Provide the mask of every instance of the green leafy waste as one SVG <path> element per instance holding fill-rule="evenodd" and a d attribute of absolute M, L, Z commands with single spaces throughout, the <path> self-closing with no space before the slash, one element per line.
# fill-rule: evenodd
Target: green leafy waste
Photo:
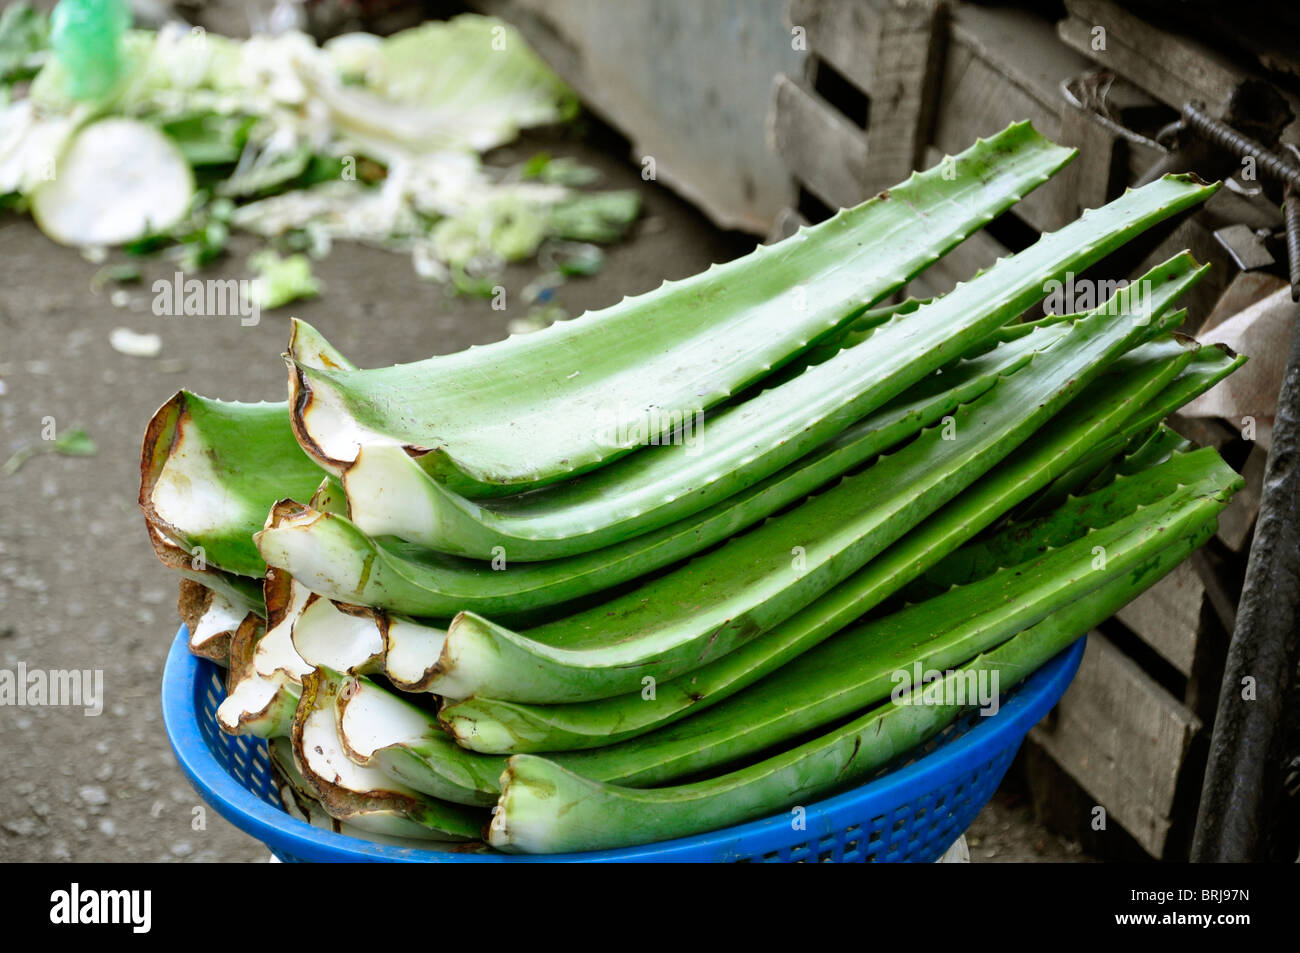
<path fill-rule="evenodd" d="M 586 191 L 592 180 L 573 160 L 554 158 L 528 176 L 483 162 L 482 154 L 517 137 L 524 128 L 567 122 L 576 114 L 576 97 L 509 24 L 494 18 L 466 14 L 385 37 L 351 33 L 322 45 L 294 31 L 239 41 L 170 23 L 157 32 L 130 29 L 127 4 L 63 0 L 48 38 L 44 17 L 22 3 L 7 8 L 0 20 L 0 87 L 16 91 L 14 102 L 0 101 L 0 196 L 8 206 L 36 209 L 38 225 L 58 241 L 77 246 L 123 245 L 140 254 L 177 246 L 185 268 L 198 270 L 226 249 L 224 230 L 232 225 L 262 235 L 275 251 L 326 252 L 334 239 L 355 240 L 413 254 L 419 275 L 459 290 L 500 284 L 504 262 L 547 252 L 554 241 L 616 242 L 640 215 L 640 195 L 628 190 Z M 131 163 L 68 161 L 81 154 L 132 156 Z M 107 123 L 120 134 L 110 149 L 91 131 Z M 209 195 L 236 202 L 234 213 L 220 217 Z M 48 174 L 47 166 L 66 163 L 80 175 Z M 151 131 L 176 148 L 149 147 Z M 272 293 L 263 307 L 294 300 Z M 56 187 L 63 178 L 79 183 L 76 189 Z M 31 77 L 30 89 L 12 84 Z"/>
<path fill-rule="evenodd" d="M 60 432 L 51 440 L 30 444 L 14 453 L 0 468 L 0 474 L 7 476 L 14 474 L 32 457 L 45 453 L 53 453 L 68 456 L 93 456 L 99 451 L 95 442 L 83 428 L 78 427 Z"/>
<path fill-rule="evenodd" d="M 0 14 L 0 85 L 6 85 L 33 78 L 43 64 L 48 42 L 48 21 L 44 15 L 25 2 L 17 2 L 7 6 Z"/>

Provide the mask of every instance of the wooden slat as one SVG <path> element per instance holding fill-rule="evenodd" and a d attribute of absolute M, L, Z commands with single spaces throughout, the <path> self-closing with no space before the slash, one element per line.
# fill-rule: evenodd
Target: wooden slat
<path fill-rule="evenodd" d="M 1061 30 L 1062 38 L 1080 51 L 1131 80 L 1165 102 L 1177 108 L 1190 99 L 1202 100 L 1212 107 L 1224 106 L 1234 87 L 1246 78 L 1245 72 L 1236 67 L 1227 57 L 1188 37 L 1157 28 L 1108 0 L 1065 0 L 1071 26 Z M 1093 50 L 1093 29 L 1096 25 L 1105 29 L 1105 50 Z"/>
<path fill-rule="evenodd" d="M 1079 154 L 1058 176 L 1061 186 L 1072 199 L 1064 199 L 1062 204 L 1070 204 L 1076 216 L 1084 210 L 1101 207 L 1112 198 L 1112 194 L 1119 191 L 1114 168 L 1117 139 L 1111 132 L 1090 118 L 1085 110 L 1067 103 L 1062 114 L 1059 142 L 1077 149 Z"/>
<path fill-rule="evenodd" d="M 1189 251 L 1198 262 L 1211 264 L 1210 269 L 1202 279 L 1180 298 L 1178 306 L 1187 308 L 1189 318 L 1181 330 L 1194 335 L 1207 315 L 1212 311 L 1217 300 L 1238 270 L 1226 251 L 1202 222 L 1208 211 L 1204 206 L 1201 212 L 1185 219 L 1165 238 L 1157 244 L 1133 270 L 1130 276 L 1135 278 L 1184 250 Z"/>
<path fill-rule="evenodd" d="M 774 99 L 771 131 L 773 147 L 795 177 L 823 202 L 832 208 L 847 207 L 857 204 L 868 195 L 866 182 L 867 146 L 865 134 L 822 99 L 803 85 L 782 74 L 774 79 Z"/>
<path fill-rule="evenodd" d="M 791 0 L 789 7 L 789 20 L 792 27 L 802 27 L 805 31 L 809 49 L 828 62 L 865 92 L 870 92 L 874 82 L 878 45 L 875 38 L 879 30 L 883 4 L 877 0 L 847 3 L 828 0 Z"/>
<path fill-rule="evenodd" d="M 810 49 L 868 96 L 869 108 L 865 134 L 869 159 L 862 168 L 860 193 L 854 196 L 854 203 L 905 180 L 918 164 L 928 134 L 942 52 L 939 0 L 872 0 L 860 3 L 845 3 L 834 0 L 794 0 L 790 10 L 791 25 L 805 28 Z M 805 150 L 834 147 L 834 140 L 805 143 Z"/>
<path fill-rule="evenodd" d="M 636 163 L 653 156 L 657 181 L 677 191 L 720 226 L 764 234 L 778 210 L 794 198 L 787 171 L 766 146 L 767 120 L 773 73 L 799 74 L 808 56 L 794 47 L 790 33 L 782 24 L 786 0 L 725 0 L 705 4 L 692 0 L 657 0 L 653 3 L 621 3 L 592 0 L 472 0 L 478 11 L 498 15 L 519 29 L 531 47 L 579 93 L 584 106 L 624 134 Z"/>
<path fill-rule="evenodd" d="M 1205 588 L 1192 563 L 1187 560 L 1137 598 L 1116 613 L 1116 617 L 1185 676 L 1191 676 L 1196 651 L 1201 611 Z"/>
<path fill-rule="evenodd" d="M 1245 80 L 1258 76 L 1257 72 L 1241 68 L 1226 55 L 1193 38 L 1162 29 L 1136 16 L 1110 0 L 1065 0 L 1069 16 L 1059 23 L 1058 32 L 1066 43 L 1176 108 L 1191 100 L 1205 101 L 1211 112 L 1222 112 L 1233 90 Z M 1096 25 L 1106 29 L 1106 50 L 1094 50 L 1092 30 Z M 1300 116 L 1300 96 L 1286 89 L 1278 89 L 1294 111 Z"/>
<path fill-rule="evenodd" d="M 906 179 L 917 166 L 928 138 L 940 67 L 942 46 L 939 29 L 939 3 L 935 0 L 890 0 L 881 12 L 871 85 L 864 87 L 871 100 L 867 130 L 869 165 L 866 180 L 868 194 L 873 194 Z"/>
<path fill-rule="evenodd" d="M 1254 526 L 1258 514 L 1262 493 L 1262 485 L 1267 453 L 1261 445 L 1254 444 L 1240 473 L 1247 484 L 1235 495 L 1227 508 L 1220 514 L 1218 536 L 1230 550 L 1236 553 L 1242 552 Z"/>
<path fill-rule="evenodd" d="M 1194 714 L 1155 682 L 1107 639 L 1095 632 L 1091 634 L 1077 677 L 1053 713 L 1030 734 L 1108 813 L 1108 822 L 1122 825 L 1152 856 L 1161 857 L 1165 850 L 1180 771 L 1190 744 L 1202 725 Z"/>
<path fill-rule="evenodd" d="M 995 64 L 1011 83 L 1031 96 L 1054 114 L 1059 114 L 1064 103 L 1059 88 L 1060 82 L 1091 67 L 1091 60 L 1061 43 L 1050 20 L 1026 11 L 1010 8 L 990 8 L 964 3 L 955 7 L 951 20 L 953 41 L 969 48 L 983 61 Z"/>
<path fill-rule="evenodd" d="M 1028 119 L 1045 136 L 1062 142 L 1062 117 L 1067 107 L 1059 83 L 1093 66 L 1090 61 L 1061 43 L 1049 22 L 1020 10 L 979 8 L 963 4 L 953 10 L 951 35 L 942 76 L 933 143 L 947 154 L 967 148 L 976 138 L 992 135 L 1013 122 Z M 1016 214 L 1042 232 L 1058 229 L 1077 217 L 1077 203 L 1071 181 L 1075 174 L 1070 168 L 1031 193 L 1017 207 Z"/>

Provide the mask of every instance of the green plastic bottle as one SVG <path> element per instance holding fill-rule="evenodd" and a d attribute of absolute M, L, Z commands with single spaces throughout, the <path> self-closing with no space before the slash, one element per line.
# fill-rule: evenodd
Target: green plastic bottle
<path fill-rule="evenodd" d="M 115 87 L 122 69 L 122 38 L 133 20 L 128 0 L 60 0 L 50 17 L 50 44 L 54 53 L 67 73 L 67 95 L 80 100 L 96 100 L 104 97 Z"/>

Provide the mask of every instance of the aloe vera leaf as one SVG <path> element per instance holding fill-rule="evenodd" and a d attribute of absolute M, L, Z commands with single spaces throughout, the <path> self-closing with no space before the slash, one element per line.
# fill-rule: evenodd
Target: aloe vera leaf
<path fill-rule="evenodd" d="M 474 502 L 451 492 L 426 475 L 400 446 L 363 447 L 342 479 L 350 499 L 349 514 L 358 529 L 369 536 L 391 535 L 435 550 L 486 559 L 524 560 L 552 559 L 606 545 L 607 560 L 600 578 L 621 581 L 690 553 L 680 547 L 637 573 L 616 570 L 625 553 L 606 544 L 703 510 L 714 500 L 727 497 L 787 457 L 804 466 L 806 447 L 825 439 L 824 431 L 843 424 L 849 405 L 814 427 L 803 427 L 795 440 L 776 437 L 770 453 L 756 456 L 752 449 L 766 442 L 757 421 L 783 419 L 771 408 L 782 406 L 810 407 L 805 380 L 799 393 L 787 393 L 782 385 L 704 422 L 710 444 L 736 447 L 735 466 L 710 454 L 697 453 L 700 437 L 690 420 L 679 432 L 687 442 L 649 449 L 619 461 L 577 481 L 497 501 Z M 1185 286 L 1167 273 L 1148 301 L 1153 317 L 1162 316 Z M 1039 347 L 1051 332 L 1060 332 L 1067 319 L 1054 317 L 1052 321 L 1020 326 L 1007 340 L 1017 341 L 1036 329 Z M 414 594 L 402 598 L 377 603 L 420 614 L 447 612 L 445 608 L 421 607 Z M 931 377 L 915 386 L 931 394 L 950 377 Z M 911 389 L 880 410 L 889 420 L 889 408 L 908 403 Z M 970 374 L 969 360 L 949 367 L 944 374 Z M 406 577 L 421 578 L 421 566 L 401 567 L 395 566 Z M 338 598 L 370 602 L 363 594 L 336 592 Z M 921 427 L 953 409 L 935 406 L 937 417 L 921 417 Z M 467 603 L 459 608 L 490 613 L 492 609 Z M 610 585 L 589 575 L 589 587 Z M 1190 257 L 1174 261 L 1191 271 Z M 704 524 L 717 509 L 698 517 Z M 572 526 L 581 525 L 584 531 L 574 535 Z M 701 539 L 696 549 L 712 544 Z"/>
<path fill-rule="evenodd" d="M 537 755 L 512 755 L 502 781 L 502 792 L 489 829 L 488 842 L 501 850 L 538 853 L 591 850 L 659 841 L 741 823 L 803 803 L 859 782 L 935 735 L 959 715 L 966 705 L 926 703 L 925 689 L 918 700 L 905 698 L 880 705 L 844 726 L 790 750 L 728 774 L 687 785 L 640 789 L 591 780 Z M 979 672 L 997 673 L 999 686 L 1007 687 L 1023 679 L 1084 633 L 1163 576 L 1214 532 L 1215 520 L 1209 517 L 1192 534 L 1169 545 L 1138 572 L 1121 578 L 1058 611 L 993 650 L 949 674 L 940 683 L 946 696 L 959 699 L 958 688 Z M 933 699 L 939 686 L 926 686 Z"/>
<path fill-rule="evenodd" d="M 178 600 L 178 612 L 189 634 L 188 644 L 191 653 L 228 667 L 230 642 L 239 626 L 249 613 L 248 607 L 241 602 L 231 600 L 221 593 L 198 582 L 182 578 Z"/>
<path fill-rule="evenodd" d="M 348 371 L 357 370 L 357 366 L 313 327 L 297 318 L 292 318 L 290 326 L 290 336 L 287 348 L 288 352 L 294 354 L 296 359 L 305 365 L 318 369 Z"/>
<path fill-rule="evenodd" d="M 369 607 L 339 603 L 312 593 L 295 604 L 289 622 L 292 646 L 307 666 L 333 669 L 345 674 L 383 674 L 399 690 L 412 693 L 425 692 L 446 631 L 412 620 L 395 617 Z"/>
<path fill-rule="evenodd" d="M 207 564 L 201 548 L 192 551 L 180 542 L 168 536 L 163 527 L 146 522 L 146 531 L 156 556 L 164 566 L 175 571 L 184 579 L 189 580 L 214 590 L 233 603 L 245 606 L 249 611 L 264 612 L 260 580 L 227 572 Z"/>
<path fill-rule="evenodd" d="M 292 755 L 292 745 L 287 737 L 278 737 L 267 740 L 267 754 L 271 771 L 282 806 L 288 814 L 321 829 L 338 831 L 342 823 L 328 816 L 316 798 L 314 791 L 293 762 Z"/>
<path fill-rule="evenodd" d="M 847 580 L 763 636 L 716 661 L 679 678 L 657 684 L 653 695 L 633 694 L 591 702 L 562 705 L 533 705 L 480 697 L 444 705 L 439 718 L 462 746 L 486 753 L 569 750 L 597 746 L 639 735 L 723 700 L 827 638 L 916 577 L 1019 502 L 1026 499 L 1114 431 L 1133 410 L 1161 390 L 1179 368 L 1173 360 L 1161 368 L 1136 371 L 1121 379 L 1103 378 L 1093 383 L 1052 423 L 951 502 Z"/>
<path fill-rule="evenodd" d="M 268 759 L 285 812 L 318 828 L 380 844 L 426 850 L 430 848 L 428 838 L 398 836 L 367 829 L 330 817 L 316 797 L 314 791 L 293 762 L 291 741 L 286 737 L 277 737 L 267 741 Z"/>
<path fill-rule="evenodd" d="M 217 708 L 216 721 L 225 733 L 266 738 L 289 734 L 299 698 L 299 677 L 288 673 L 283 666 L 267 665 L 269 658 L 280 658 L 272 649 L 283 636 L 283 631 L 268 643 L 266 638 L 267 624 L 250 613 L 236 631 L 231 641 L 227 677 L 227 695 Z M 259 660 L 264 664 L 265 672 L 258 672 Z"/>
<path fill-rule="evenodd" d="M 1201 347 L 1187 368 L 1155 399 L 1136 409 L 1122 430 L 1095 448 L 1069 471 L 1062 474 L 1036 498 L 1026 506 L 1021 516 L 1037 515 L 1053 508 L 1070 493 L 1076 492 L 1094 478 L 1129 441 L 1189 401 L 1210 389 L 1245 363 L 1246 359 L 1225 346 L 1216 344 Z"/>
<path fill-rule="evenodd" d="M 623 458 L 579 480 L 497 500 L 476 502 L 444 488 L 400 447 L 380 444 L 361 448 L 342 478 L 350 499 L 349 516 L 363 532 L 374 537 L 389 535 L 440 551 L 488 560 L 504 553 L 513 561 L 552 559 L 590 551 L 704 509 L 813 445 L 821 430 L 800 432 L 797 441 L 780 441 L 770 456 L 730 468 L 726 459 L 697 460 L 699 430 L 708 425 L 710 444 L 733 444 L 737 454 L 750 452 L 756 443 L 753 418 L 764 416 L 761 408 L 741 406 L 748 399 L 793 380 L 811 367 L 868 338 L 870 331 L 897 315 L 914 312 L 922 303 L 911 299 L 903 304 L 868 310 L 845 329 L 838 329 L 833 341 L 813 347 L 716 412 L 685 419 L 661 445 Z M 791 394 L 789 401 L 804 403 L 802 396 Z M 572 532 L 575 525 L 584 526 L 579 535 Z M 910 391 L 894 399 L 904 401 Z"/>
<path fill-rule="evenodd" d="M 1122 208 L 1108 206 L 1049 236 L 1021 254 L 1003 261 L 945 296 L 873 328 L 867 340 L 803 371 L 800 375 L 706 418 L 701 426 L 693 413 L 675 417 L 662 444 L 657 434 L 647 433 L 657 444 L 578 479 L 505 500 L 474 502 L 425 472 L 401 444 L 361 448 L 343 477 L 352 516 L 361 528 L 373 534 L 392 534 L 443 551 L 487 559 L 504 552 L 509 560 L 552 559 L 600 547 L 684 517 L 792 462 L 927 374 L 950 362 L 1044 295 L 1044 282 L 1059 272 L 1094 261 L 1116 237 L 1108 229 L 1112 211 L 1126 230 Z M 605 443 L 616 444 L 624 424 L 638 425 L 639 417 L 608 421 L 609 404 L 604 418 L 595 413 L 587 420 L 611 423 Z M 1151 283 L 1152 298 L 1168 299 L 1169 274 Z M 1143 206 L 1135 191 L 1115 203 Z M 1152 303 L 1124 294 L 1125 303 L 1154 308 Z M 1173 192 L 1196 188 L 1162 180 Z"/>
<path fill-rule="evenodd" d="M 889 322 L 894 317 L 913 313 L 923 305 L 932 303 L 936 298 L 918 299 L 909 297 L 903 301 L 868 309 L 852 320 L 834 329 L 812 344 L 796 358 L 764 379 L 762 383 L 766 387 L 791 379 L 808 367 L 833 358 L 841 351 L 867 340 L 874 329 Z"/>
<path fill-rule="evenodd" d="M 956 178 L 944 179 L 940 169 L 917 174 L 892 190 L 773 246 L 762 246 L 745 257 L 608 308 L 527 335 L 412 364 L 353 372 L 316 368 L 288 356 L 293 423 L 303 447 L 327 469 L 339 474 L 363 444 L 388 443 L 409 448 L 426 471 L 455 491 L 471 497 L 498 495 L 569 478 L 637 447 L 642 438 L 606 442 L 590 423 L 613 408 L 626 408 L 634 419 L 678 420 L 716 404 L 798 353 L 811 341 L 875 303 L 1063 166 L 1074 153 L 1050 143 L 1023 122 L 976 144 L 955 158 Z"/>
<path fill-rule="evenodd" d="M 1206 519 L 1201 500 L 1222 508 L 1242 480 L 1210 449 L 1192 472 L 1191 481 L 1140 510 L 1026 562 L 1017 563 L 918 604 L 837 635 L 731 699 L 669 728 L 611 747 L 551 756 L 556 762 L 587 777 L 638 787 L 657 785 L 745 757 L 830 724 L 888 697 L 908 667 L 920 661 L 923 671 L 956 666 L 993 647 L 1073 601 L 1126 574 L 1144 572 L 1154 553 L 1164 549 L 1166 538 L 1183 538 Z M 1099 567 L 1099 550 L 1106 558 Z"/>
<path fill-rule="evenodd" d="M 302 604 L 292 623 L 291 638 L 295 651 L 308 665 L 333 670 L 345 675 L 382 673 L 386 651 L 383 630 L 370 611 L 362 607 L 342 606 L 313 592 Z"/>
<path fill-rule="evenodd" d="M 231 641 L 229 670 L 227 674 L 227 695 L 217 708 L 216 716 L 219 726 L 229 734 L 248 734 L 265 738 L 288 734 L 299 701 L 301 679 L 313 669 L 297 653 L 292 642 L 292 624 L 311 594 L 285 574 L 271 568 L 264 581 L 265 623 L 258 619 L 255 626 L 242 625 Z"/>
<path fill-rule="evenodd" d="M 1081 488 L 1081 493 L 1090 493 L 1109 483 L 1118 476 L 1131 474 L 1160 462 L 1176 452 L 1184 451 L 1192 446 L 1191 442 L 1162 423 L 1131 439 L 1122 452 L 1101 471 Z"/>
<path fill-rule="evenodd" d="M 482 559 L 503 556 L 511 561 L 550 560 L 607 549 L 631 537 L 692 517 L 744 490 L 781 467 L 795 468 L 809 451 L 849 425 L 858 414 L 847 411 L 825 418 L 816 426 L 794 426 L 791 440 L 765 434 L 770 421 L 785 425 L 775 407 L 809 408 L 810 379 L 799 378 L 697 424 L 688 419 L 667 445 L 648 448 L 574 481 L 499 500 L 474 502 L 450 491 L 429 477 L 400 446 L 363 447 L 343 477 L 351 518 L 360 530 L 372 536 L 392 535 L 438 551 Z M 891 422 L 898 416 L 887 412 L 899 403 L 916 407 L 912 430 L 951 411 L 955 405 L 940 407 L 944 378 L 925 378 L 920 384 L 938 416 L 932 416 L 905 392 L 880 409 Z M 732 447 L 726 457 L 712 451 L 715 447 Z M 755 450 L 770 443 L 768 452 Z"/>
<path fill-rule="evenodd" d="M 1129 474 L 1119 474 L 1106 485 L 1085 495 L 1068 497 L 1047 515 L 1013 523 L 986 537 L 966 544 L 943 558 L 904 590 L 908 601 L 924 600 L 953 587 L 981 579 L 1000 568 L 1026 561 L 1045 548 L 1064 546 L 1074 541 L 1088 528 L 1106 526 L 1143 507 L 1149 506 L 1181 485 L 1192 481 L 1207 455 L 1206 449 L 1172 455 L 1167 460 Z"/>
<path fill-rule="evenodd" d="M 944 436 L 950 425 L 928 429 L 892 456 L 883 456 L 861 475 L 846 477 L 835 487 L 680 568 L 587 611 L 519 633 L 472 613 L 462 612 L 451 622 L 431 690 L 454 699 L 476 694 L 511 700 L 550 703 L 589 700 L 638 689 L 646 678 L 665 680 L 718 658 L 788 617 L 841 581 L 996 464 L 1062 408 L 1090 380 L 1149 330 L 1134 316 L 1094 315 L 1076 322 L 1054 346 L 1036 354 L 1023 372 L 1000 379 L 990 390 L 952 415 L 957 440 Z"/>
<path fill-rule="evenodd" d="M 249 577 L 261 577 L 266 568 L 253 542 L 251 533 L 260 527 L 271 504 L 285 495 L 309 497 L 320 483 L 322 471 L 298 448 L 283 405 L 222 402 L 181 391 L 165 404 L 151 419 L 143 446 L 139 503 L 147 521 L 177 546 L 193 553 L 198 546 L 203 561 L 215 568 Z"/>
<path fill-rule="evenodd" d="M 595 750 L 549 754 L 550 759 L 589 778 L 637 787 L 663 783 L 735 760 L 847 716 L 888 696 L 897 672 L 919 659 L 927 669 L 958 665 L 1111 580 L 1137 569 L 1190 521 L 1204 519 L 1188 502 L 1240 485 L 1240 479 L 1210 449 L 1164 467 L 1169 471 L 1142 497 L 1146 507 L 1134 513 L 1131 500 L 1117 504 L 1128 511 L 1118 516 L 1098 506 L 1070 513 L 1074 539 L 1062 548 L 1049 549 L 1056 526 L 1036 526 L 1025 530 L 1039 545 L 1026 547 L 1028 559 L 879 620 L 845 630 L 734 697 L 675 726 Z M 464 803 L 485 804 L 494 799 L 505 760 L 501 755 L 476 754 L 457 747 L 429 714 L 365 681 L 341 694 L 338 710 L 339 734 L 358 763 L 375 763 L 420 791 Z M 1096 515 L 1110 520 L 1089 533 Z M 1096 566 L 1098 545 L 1106 555 L 1105 565 Z"/>
<path fill-rule="evenodd" d="M 484 818 L 482 813 L 427 797 L 393 780 L 376 768 L 359 766 L 347 758 L 336 731 L 333 707 L 344 680 L 340 674 L 318 669 L 303 677 L 302 691 L 291 733 L 294 761 L 324 808 L 333 817 L 367 831 L 432 840 L 476 840 Z"/>
<path fill-rule="evenodd" d="M 1234 352 L 1224 344 L 1210 344 L 1202 347 L 1190 365 L 1172 383 L 1159 402 L 1142 408 L 1127 425 L 1126 430 L 1130 432 L 1156 423 L 1171 411 L 1162 408 L 1177 408 L 1210 389 L 1245 363 L 1247 358 Z"/>
<path fill-rule="evenodd" d="M 642 575 L 726 539 L 946 414 L 992 385 L 998 376 L 1021 366 L 1031 353 L 1055 342 L 1070 327 L 1063 323 L 1009 343 L 972 360 L 959 361 L 945 373 L 931 377 L 791 467 L 687 520 L 596 552 L 541 564 L 516 565 L 505 571 L 395 543 L 376 542 L 340 515 L 324 516 L 312 508 L 286 504 L 276 507 L 257 541 L 265 558 L 318 592 L 342 602 L 379 607 L 418 616 L 449 616 L 461 610 L 500 615 L 559 604 Z M 1157 317 L 1203 273 L 1189 256 L 1179 255 L 1148 273 L 1156 289 L 1145 303 Z M 1093 313 L 1108 314 L 1115 304 L 1109 300 Z"/>
<path fill-rule="evenodd" d="M 252 608 L 261 608 L 261 578 L 266 568 L 251 540 L 272 504 L 285 495 L 310 494 L 308 487 L 320 484 L 322 473 L 299 448 L 288 421 L 288 403 L 241 403 L 217 401 L 181 390 L 155 413 L 147 428 L 142 449 L 139 501 L 156 554 L 165 565 Z M 290 347 L 320 366 L 343 369 L 355 366 L 308 326 L 297 321 L 291 330 Z"/>
<path fill-rule="evenodd" d="M 343 602 L 380 607 L 417 616 L 449 617 L 462 610 L 490 613 L 512 613 L 555 605 L 608 588 L 667 565 L 724 540 L 937 421 L 991 388 L 999 377 L 1025 366 L 1033 352 L 1056 341 L 1063 331 L 1024 339 L 926 380 L 890 404 L 851 427 L 806 458 L 689 518 L 598 551 L 547 562 L 516 564 L 501 572 L 492 564 L 473 562 L 393 541 L 377 541 L 339 514 L 323 515 L 313 507 L 277 506 L 265 529 L 256 534 L 258 547 L 269 563 L 287 571 L 318 592 Z M 402 494 L 411 509 L 419 508 L 416 496 Z"/>
<path fill-rule="evenodd" d="M 347 515 L 347 501 L 340 482 L 334 476 L 326 476 L 308 502 L 309 506 L 318 512 L 343 515 Z"/>
<path fill-rule="evenodd" d="M 497 783 L 506 761 L 501 757 L 480 754 L 462 749 L 443 731 L 434 715 L 396 694 L 386 691 L 367 678 L 355 676 L 337 696 L 335 707 L 336 730 L 349 758 L 357 764 L 373 767 L 425 794 L 457 803 L 487 807 L 494 803 L 499 792 Z"/>

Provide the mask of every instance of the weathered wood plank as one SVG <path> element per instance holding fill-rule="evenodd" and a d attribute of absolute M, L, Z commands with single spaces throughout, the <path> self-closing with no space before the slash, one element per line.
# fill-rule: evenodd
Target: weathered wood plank
<path fill-rule="evenodd" d="M 1262 492 L 1262 485 L 1267 453 L 1264 447 L 1256 443 L 1251 449 L 1241 472 L 1246 486 L 1236 494 L 1228 507 L 1220 514 L 1218 536 L 1233 553 L 1241 553 L 1250 537 L 1258 515 Z"/>
<path fill-rule="evenodd" d="M 804 85 L 784 75 L 779 75 L 774 79 L 771 133 L 773 147 L 796 179 L 801 182 L 818 198 L 832 208 L 854 206 L 868 196 L 866 177 L 868 152 L 865 134 Z"/>
<path fill-rule="evenodd" d="M 1206 589 L 1192 563 L 1185 561 L 1145 592 L 1116 613 L 1116 617 L 1185 676 L 1189 676 L 1193 668 L 1197 643 L 1202 603 Z"/>
<path fill-rule="evenodd" d="M 877 0 L 847 3 L 824 0 L 790 0 L 788 17 L 791 26 L 804 28 L 809 50 L 828 62 L 865 92 L 870 92 L 874 81 L 878 48 L 875 38 L 878 32 L 883 4 Z"/>
<path fill-rule="evenodd" d="M 1085 109 L 1067 103 L 1062 114 L 1059 143 L 1078 149 L 1078 155 L 1058 176 L 1061 180 L 1061 186 L 1073 200 L 1067 200 L 1075 217 L 1084 210 L 1101 207 L 1113 197 L 1112 193 L 1119 191 L 1115 167 L 1117 140 L 1114 134 L 1090 118 Z"/>
<path fill-rule="evenodd" d="M 805 30 L 810 49 L 867 95 L 870 104 L 866 130 L 869 158 L 859 200 L 904 180 L 917 165 L 928 136 L 942 56 L 940 0 L 871 0 L 861 3 L 846 3 L 829 0 L 794 0 L 790 9 L 790 23 Z"/>
<path fill-rule="evenodd" d="M 951 19 L 953 41 L 970 49 L 980 60 L 996 65 L 1011 83 L 1031 96 L 1052 112 L 1059 114 L 1064 104 L 1059 88 L 1060 81 L 1078 74 L 1092 65 L 1088 58 L 1067 47 L 1060 41 L 1050 20 L 1026 11 L 1010 8 L 990 8 L 964 3 L 955 7 Z"/>
<path fill-rule="evenodd" d="M 1213 238 L 1212 231 L 1201 222 L 1206 213 L 1203 209 L 1199 214 L 1187 218 L 1177 225 L 1169 235 L 1155 245 L 1142 261 L 1133 268 L 1130 277 L 1136 277 L 1184 250 L 1189 251 L 1198 262 L 1211 264 L 1210 270 L 1195 286 L 1180 299 L 1179 306 L 1187 309 L 1189 318 L 1181 330 L 1193 335 L 1214 307 L 1215 303 L 1238 270 L 1223 246 Z"/>
<path fill-rule="evenodd" d="M 1201 728 L 1201 721 L 1102 635 L 1092 632 L 1078 675 L 1053 714 L 1033 729 L 1030 736 L 1100 804 L 1106 807 L 1109 822 L 1120 824 L 1154 857 L 1163 857 L 1170 830 L 1178 778 L 1191 742 Z"/>
<path fill-rule="evenodd" d="M 870 98 L 870 110 L 867 131 L 869 165 L 866 180 L 868 194 L 873 194 L 907 178 L 917 166 L 929 136 L 942 57 L 938 0 L 892 0 L 884 4 L 881 12 L 871 85 L 865 88 Z"/>
<path fill-rule="evenodd" d="M 786 0 L 657 0 L 653 3 L 613 3 L 600 0 L 472 0 L 476 9 L 504 17 L 518 27 L 529 43 L 581 95 L 584 105 L 628 137 L 636 163 L 653 156 L 656 178 L 698 206 L 719 226 L 764 234 L 776 212 L 793 200 L 789 177 L 778 158 L 765 147 L 771 78 L 776 71 L 799 75 L 808 56 L 795 45 L 783 22 Z"/>
<path fill-rule="evenodd" d="M 1093 66 L 1090 61 L 1061 43 L 1049 22 L 1020 10 L 986 9 L 963 4 L 953 10 L 951 34 L 940 86 L 933 141 L 942 151 L 953 153 L 965 148 L 978 137 L 987 137 L 1011 123 L 1028 119 L 1047 137 L 1064 142 L 1062 121 L 1067 105 L 1060 89 L 1061 82 Z M 1017 214 L 1040 231 L 1056 230 L 1077 217 L 1077 203 L 1073 186 L 1077 173 L 1070 168 L 1033 192 L 1017 206 Z"/>
<path fill-rule="evenodd" d="M 1235 86 L 1246 78 L 1246 74 L 1226 57 L 1196 40 L 1157 28 L 1108 0 L 1065 0 L 1070 16 L 1061 23 L 1060 36 L 1071 46 L 1139 85 L 1176 109 L 1191 98 L 1203 101 L 1213 108 L 1223 107 Z M 1094 33 L 1097 26 L 1105 30 L 1104 36 Z"/>

